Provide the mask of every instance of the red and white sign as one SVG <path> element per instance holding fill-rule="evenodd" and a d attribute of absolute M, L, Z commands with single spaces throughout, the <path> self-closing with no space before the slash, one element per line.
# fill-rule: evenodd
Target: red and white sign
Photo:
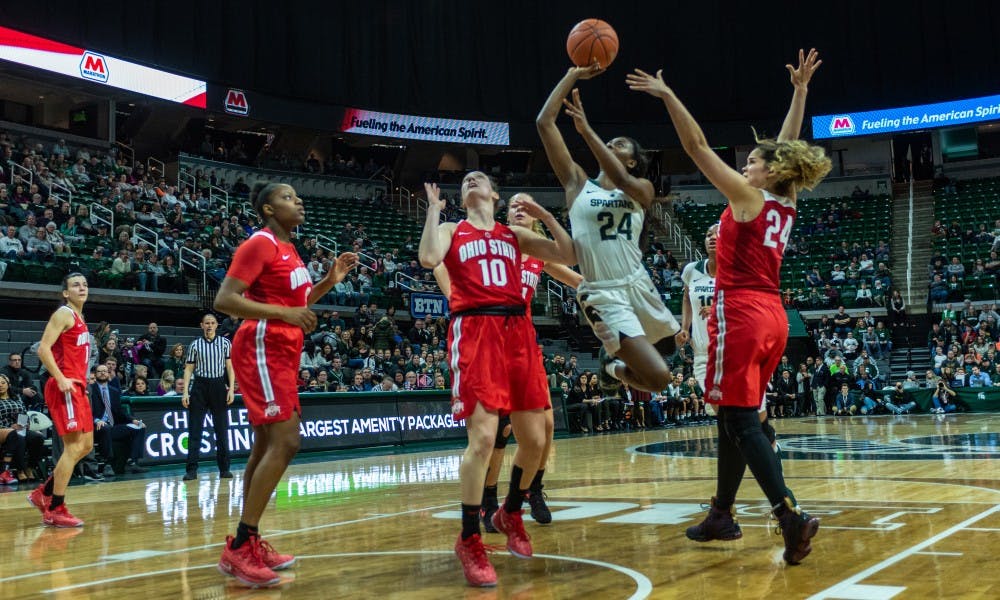
<path fill-rule="evenodd" d="M 200 108 L 207 108 L 207 88 L 205 82 L 137 64 L 94 51 L 72 46 L 44 38 L 27 34 L 0 26 L 0 59 L 122 89 Z"/>
<path fill-rule="evenodd" d="M 224 104 L 224 109 L 227 113 L 245 116 L 249 114 L 249 106 L 245 92 L 241 90 L 230 88 L 227 92 Z"/>

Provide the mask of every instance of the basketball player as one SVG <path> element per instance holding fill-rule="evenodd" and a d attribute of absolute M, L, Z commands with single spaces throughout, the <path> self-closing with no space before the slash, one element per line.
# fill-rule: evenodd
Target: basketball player
<path fill-rule="evenodd" d="M 433 269 L 443 262 L 451 279 L 451 319 L 448 341 L 452 378 L 452 411 L 456 419 L 465 419 L 469 442 L 460 467 L 462 531 L 454 546 L 468 583 L 474 586 L 496 586 L 496 573 L 485 552 L 480 533 L 480 514 L 484 480 L 497 429 L 499 412 L 509 412 L 513 431 L 518 440 L 509 493 L 501 510 L 496 511 L 492 521 L 497 530 L 507 535 L 507 548 L 513 555 L 524 558 L 532 557 L 531 541 L 524 530 L 521 507 L 538 468 L 546 441 L 545 408 L 549 405 L 548 388 L 522 290 L 522 252 L 547 261 L 575 264 L 575 256 L 571 238 L 550 213 L 524 197 L 512 202 L 511 210 L 525 210 L 529 215 L 540 219 L 554 236 L 554 242 L 518 225 L 510 227 L 494 221 L 495 201 L 500 198 L 488 176 L 475 170 L 464 177 L 461 194 L 467 218 L 457 223 L 439 223 L 443 205 L 436 184 L 426 184 L 428 211 L 418 253 L 422 266 Z"/>
<path fill-rule="evenodd" d="M 511 433 L 510 415 L 500 415 L 494 446 L 486 475 L 481 512 L 482 527 L 489 533 L 498 533 L 492 524 L 492 516 L 498 509 L 498 485 L 500 470 Z M 550 263 L 522 254 L 522 295 L 526 303 L 527 315 L 531 318 L 531 303 L 539 281 L 542 270 L 562 283 L 576 289 L 582 280 L 582 276 L 564 265 Z M 530 493 L 528 500 L 532 518 L 541 525 L 551 524 L 551 513 L 544 500 L 542 480 L 554 437 L 554 419 L 550 402 L 545 411 L 546 423 L 546 444 L 543 450 L 538 470 L 529 487 Z M 515 205 L 508 212 L 508 225 L 514 225 L 530 229 L 540 235 L 545 233 L 540 220 L 528 215 L 522 207 Z M 435 277 L 443 294 L 450 300 L 450 279 L 443 263 L 434 269 Z M 528 194 L 515 194 L 511 199 L 511 204 L 520 198 L 533 199 Z"/>
<path fill-rule="evenodd" d="M 590 67 L 572 67 L 555 87 L 537 117 L 536 124 L 550 163 L 565 190 L 571 228 L 583 281 L 578 291 L 578 300 L 596 335 L 602 343 L 601 386 L 606 391 L 618 390 L 619 380 L 643 391 L 661 392 L 673 376 L 654 344 L 663 338 L 672 338 L 681 328 L 664 304 L 642 264 L 641 239 L 645 214 L 654 201 L 654 187 L 644 176 L 648 163 L 638 142 L 631 138 L 617 137 L 605 143 L 589 125 L 575 84 L 578 79 L 590 79 L 603 71 L 596 64 Z M 556 125 L 556 118 L 562 105 L 573 119 L 576 127 L 600 165 L 600 172 L 596 179 L 589 179 L 581 166 L 574 162 Z M 572 89 L 573 102 L 565 100 Z"/>
<path fill-rule="evenodd" d="M 719 453 L 716 495 L 706 520 L 687 531 L 688 538 L 698 541 L 737 539 L 743 535 L 732 516 L 735 498 L 745 470 L 748 465 L 772 506 L 785 541 L 784 561 L 796 565 L 812 550 L 810 541 L 819 528 L 819 520 L 801 510 L 787 491 L 778 461 L 757 415 L 766 385 L 782 356 L 787 340 L 788 323 L 779 292 L 779 277 L 783 252 L 794 223 L 797 191 L 815 187 L 832 167 L 822 148 L 797 140 L 801 126 L 809 80 L 821 63 L 814 49 L 806 55 L 800 50 L 798 68 L 787 64 L 794 90 L 791 105 L 777 140 L 759 140 L 741 174 L 727 165 L 710 147 L 697 123 L 662 78 L 662 70 L 655 77 L 637 69 L 625 79 L 631 89 L 646 92 L 663 100 L 683 146 L 700 170 L 729 199 L 718 228 L 716 298 L 709 322 L 709 357 L 706 376 L 706 400 L 718 406 Z"/>
<path fill-rule="evenodd" d="M 278 554 L 259 534 L 259 520 L 276 486 L 300 446 L 299 426 L 301 411 L 297 390 L 296 377 L 304 336 L 316 327 L 317 318 L 309 308 L 357 265 L 357 254 L 342 253 L 325 277 L 313 286 L 308 272 L 289 238 L 290 231 L 305 221 L 303 203 L 292 187 L 284 184 L 258 182 L 251 191 L 250 202 L 265 225 L 238 247 L 215 299 L 214 309 L 244 319 L 232 342 L 232 364 L 255 437 L 244 475 L 242 515 L 235 536 L 229 536 L 218 565 L 220 571 L 251 587 L 272 585 L 281 581 L 275 571 L 292 566 L 295 556 Z"/>
<path fill-rule="evenodd" d="M 43 333 L 37 354 L 50 376 L 44 387 L 44 397 L 55 430 L 60 437 L 64 449 L 50 477 L 29 495 L 28 501 L 42 512 L 44 524 L 56 527 L 80 527 L 85 523 L 69 512 L 64 501 L 66 490 L 76 464 L 92 450 L 94 421 L 86 390 L 87 377 L 90 354 L 90 335 L 81 311 L 89 293 L 87 280 L 81 273 L 75 272 L 65 276 L 62 282 L 62 295 L 65 302 L 50 318 Z"/>
<path fill-rule="evenodd" d="M 693 371 L 699 385 L 705 390 L 705 380 L 708 357 L 708 318 L 710 314 L 715 292 L 716 256 L 716 246 L 718 230 L 718 224 L 713 224 L 707 229 L 704 241 L 707 258 L 686 264 L 680 276 L 684 284 L 684 292 L 681 331 L 677 336 L 677 344 L 681 345 L 690 339 L 694 357 Z"/>

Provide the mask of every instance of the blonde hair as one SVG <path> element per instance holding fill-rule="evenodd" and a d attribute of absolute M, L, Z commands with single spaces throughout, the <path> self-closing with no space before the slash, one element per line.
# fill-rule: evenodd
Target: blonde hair
<path fill-rule="evenodd" d="M 832 170 L 832 163 L 822 147 L 810 144 L 804 140 L 779 141 L 772 139 L 759 139 L 754 131 L 757 148 L 775 178 L 775 191 L 782 196 L 805 189 L 812 190 Z"/>

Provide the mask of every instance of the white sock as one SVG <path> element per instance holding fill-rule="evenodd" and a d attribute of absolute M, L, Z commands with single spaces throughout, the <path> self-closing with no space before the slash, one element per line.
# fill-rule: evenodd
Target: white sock
<path fill-rule="evenodd" d="M 620 379 L 615 370 L 620 364 L 623 368 L 625 365 L 622 361 L 618 359 L 614 359 L 605 365 L 604 369 L 610 376 L 616 379 Z"/>

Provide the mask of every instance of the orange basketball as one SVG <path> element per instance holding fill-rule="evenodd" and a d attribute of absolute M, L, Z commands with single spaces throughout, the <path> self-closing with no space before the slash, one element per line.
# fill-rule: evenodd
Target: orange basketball
<path fill-rule="evenodd" d="M 618 52 L 619 44 L 617 33 L 607 22 L 599 19 L 587 19 L 575 25 L 569 34 L 567 41 L 567 51 L 573 63 L 578 66 L 585 67 L 597 62 L 602 69 L 606 69 L 614 60 Z"/>

